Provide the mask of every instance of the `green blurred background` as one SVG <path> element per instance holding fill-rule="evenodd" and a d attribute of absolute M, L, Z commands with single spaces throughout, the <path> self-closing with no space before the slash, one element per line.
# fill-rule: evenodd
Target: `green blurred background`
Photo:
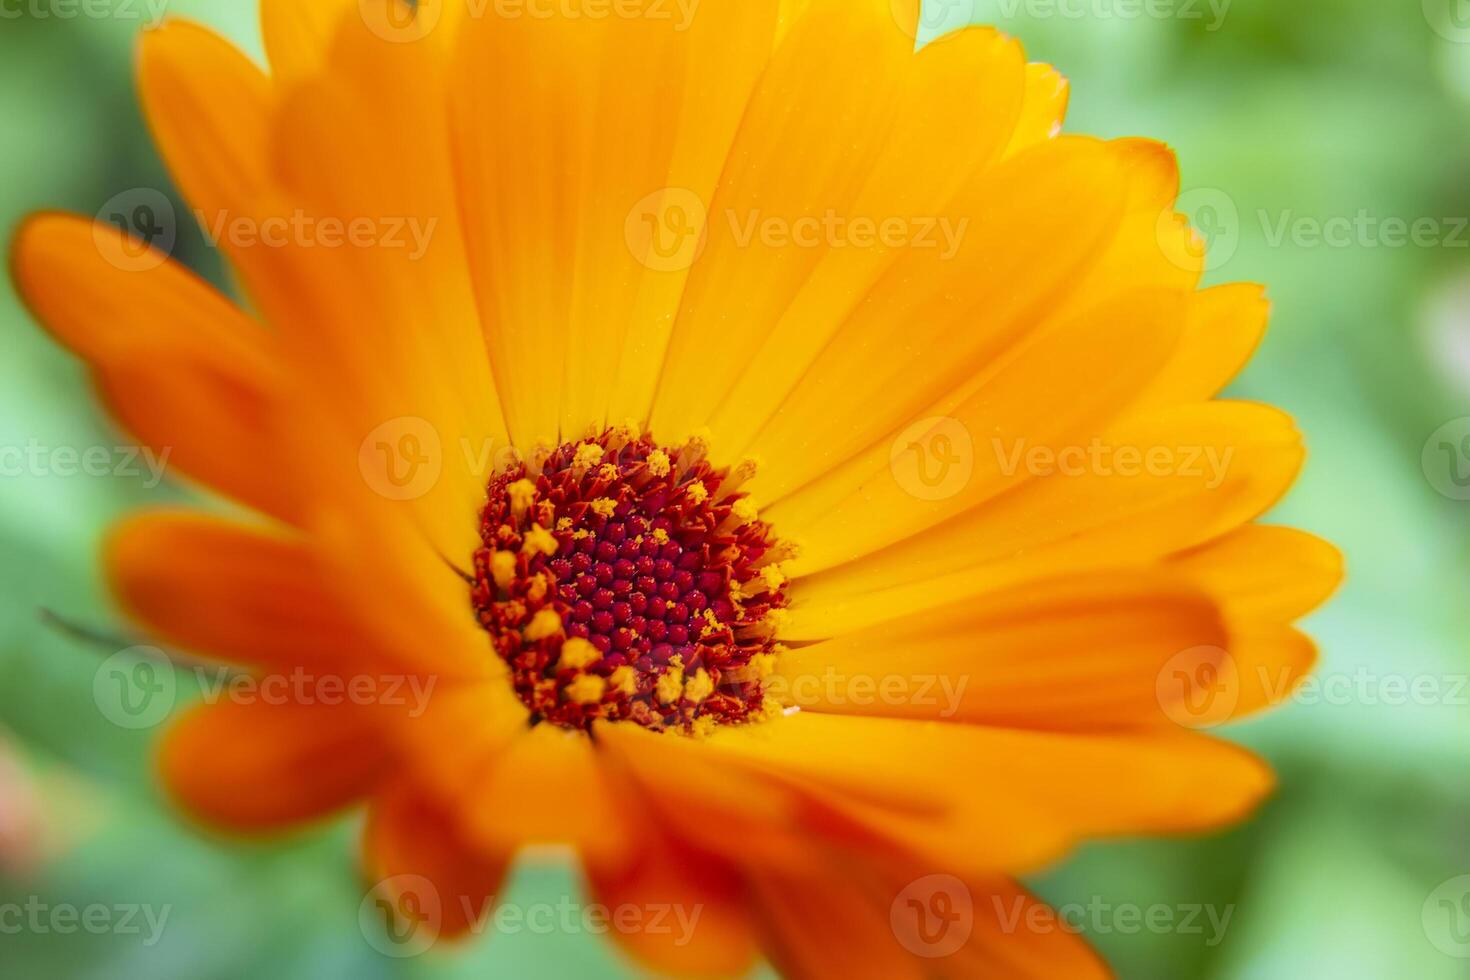
<path fill-rule="evenodd" d="M 1470 872 L 1470 530 L 1470 504 L 1457 500 L 1452 463 L 1470 466 L 1461 440 L 1470 426 L 1440 428 L 1470 414 L 1470 150 L 1470 6 L 1458 0 L 1213 0 L 952 0 L 929 7 L 931 27 L 963 19 L 999 23 L 1073 80 L 1070 131 L 1165 138 L 1181 155 L 1187 209 L 1216 239 L 1211 280 L 1265 282 L 1276 304 L 1271 334 L 1234 393 L 1285 406 L 1305 430 L 1312 455 L 1304 478 L 1276 517 L 1332 539 L 1348 553 L 1349 580 L 1335 601 L 1307 624 L 1323 647 L 1323 689 L 1231 734 L 1269 756 L 1281 774 L 1280 794 L 1245 827 L 1211 839 L 1094 846 L 1036 884 L 1054 902 L 1074 905 L 1123 978 L 1470 977 Z M 99 712 L 92 690 L 103 650 L 42 621 L 41 608 L 109 632 L 120 630 L 96 575 L 95 548 L 102 529 L 119 513 L 180 495 L 141 477 L 33 475 L 0 478 L 0 726 L 45 814 L 31 858 L 0 872 L 0 903 L 141 904 L 169 915 L 158 943 L 141 934 L 0 930 L 0 975 L 114 978 L 620 976 L 633 972 L 594 935 L 517 933 L 456 952 L 397 961 L 378 954 L 360 931 L 351 825 L 285 846 L 239 848 L 185 828 L 161 802 L 147 764 L 154 731 L 118 728 Z M 130 75 L 134 38 L 160 0 L 93 0 L 94 17 L 64 0 L 0 0 L 0 227 L 44 206 L 95 214 L 110 197 L 137 187 L 172 191 L 137 111 Z M 0 446 L 115 446 L 126 442 L 101 419 L 81 366 L 41 336 L 7 288 L 0 299 Z M 259 54 L 254 4 L 237 0 L 174 0 L 168 12 L 209 22 Z M 575 875 L 545 859 L 522 866 L 511 898 L 529 903 L 575 894 Z M 181 229 L 177 256 L 218 279 L 219 265 L 193 229 Z M 1397 240 L 1392 223 L 1423 219 L 1432 232 L 1417 244 Z M 1355 223 L 1345 239 L 1319 242 L 1311 229 L 1338 218 Z M 1175 925 L 1148 927 L 1147 913 L 1160 908 Z"/>

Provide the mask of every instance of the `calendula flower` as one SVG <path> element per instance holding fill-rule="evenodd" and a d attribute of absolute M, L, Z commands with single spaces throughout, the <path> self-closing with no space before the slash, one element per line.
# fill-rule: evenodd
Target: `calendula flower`
<path fill-rule="evenodd" d="M 89 362 L 115 418 L 189 477 L 242 507 L 231 514 L 150 513 L 115 530 L 104 560 L 122 605 L 164 642 L 254 669 L 260 693 L 195 708 L 171 726 L 160 756 L 165 783 L 184 809 L 219 829 L 277 832 L 365 803 L 369 878 L 444 937 L 481 928 L 513 856 L 529 845 L 569 845 L 581 860 L 592 900 L 609 908 L 689 910 L 692 927 L 610 930 L 638 960 L 668 973 L 740 974 L 764 956 L 789 976 L 1095 976 L 1106 972 L 1078 937 L 1015 881 L 1089 838 L 1209 829 L 1243 817 L 1272 785 L 1261 761 L 1196 729 L 1253 713 L 1288 694 L 1315 656 L 1292 622 L 1322 601 L 1339 578 L 1335 552 L 1306 534 L 1252 523 L 1293 483 L 1303 452 L 1289 418 L 1264 406 L 1214 399 L 1257 344 L 1267 312 L 1258 287 L 1200 288 L 1200 241 L 1173 209 L 1177 168 L 1161 144 L 1058 136 L 1068 89 L 1004 34 L 973 27 L 914 51 L 911 10 L 884 0 L 472 4 L 263 1 L 266 70 L 203 28 L 173 21 L 143 37 L 139 79 L 148 119 L 179 186 L 249 298 L 240 306 L 110 224 L 45 214 L 24 225 L 15 247 L 15 277 L 39 319 Z"/>

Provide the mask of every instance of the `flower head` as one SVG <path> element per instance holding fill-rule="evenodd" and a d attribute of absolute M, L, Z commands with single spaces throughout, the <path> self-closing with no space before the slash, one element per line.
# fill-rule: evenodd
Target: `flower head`
<path fill-rule="evenodd" d="M 236 272 L 251 312 L 114 227 L 52 214 L 30 220 L 15 243 L 15 278 L 40 320 L 89 362 L 112 414 L 195 481 L 243 505 L 249 517 L 170 513 L 130 518 L 110 538 L 105 561 L 120 602 L 163 641 L 269 674 L 315 677 L 284 699 L 200 706 L 173 724 L 160 755 L 169 790 L 192 815 L 233 830 L 278 831 L 366 803 L 366 868 L 389 891 L 427 882 L 439 935 L 467 933 L 522 847 L 570 844 L 600 902 L 700 909 L 694 933 L 616 931 L 632 955 L 667 973 L 739 973 L 764 954 L 790 975 L 1097 976 L 1103 969 L 1015 880 L 1091 837 L 1205 829 L 1243 817 L 1271 787 L 1260 761 L 1196 730 L 1265 709 L 1309 669 L 1315 653 L 1290 623 L 1322 601 L 1339 577 L 1335 552 L 1304 533 L 1252 524 L 1293 482 L 1303 454 L 1290 420 L 1265 406 L 1215 400 L 1260 338 L 1267 304 L 1250 285 L 1201 289 L 1198 238 L 1170 208 L 1178 189 L 1173 155 L 1158 143 L 1059 136 L 1067 86 L 997 31 L 973 27 L 916 51 L 890 0 L 707 0 L 685 19 L 669 3 L 419 4 L 370 17 L 356 0 L 262 0 L 266 71 L 205 29 L 174 21 L 144 36 L 139 83 L 149 120 L 180 187 Z"/>

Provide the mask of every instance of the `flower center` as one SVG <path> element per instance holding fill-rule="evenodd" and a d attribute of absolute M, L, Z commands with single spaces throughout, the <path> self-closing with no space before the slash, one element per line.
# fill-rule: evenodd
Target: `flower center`
<path fill-rule="evenodd" d="M 779 561 L 791 557 L 739 488 L 755 471 L 749 463 L 730 469 L 715 468 L 706 459 L 707 443 L 700 439 L 670 450 L 624 426 L 521 462 L 489 481 L 474 564 L 473 605 L 497 652 L 510 666 L 514 689 L 536 720 L 588 730 L 596 719 L 630 720 L 656 730 L 674 729 L 690 733 L 761 716 L 769 710 L 762 683 L 774 664 L 776 621 L 787 600 Z"/>

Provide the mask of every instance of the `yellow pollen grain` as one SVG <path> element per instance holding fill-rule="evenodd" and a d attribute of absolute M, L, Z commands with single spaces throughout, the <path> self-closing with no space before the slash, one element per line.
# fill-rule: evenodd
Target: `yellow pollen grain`
<path fill-rule="evenodd" d="M 497 587 L 503 591 L 508 591 L 515 578 L 517 567 L 516 555 L 508 551 L 497 551 L 491 557 L 490 566 L 492 577 Z"/>
<path fill-rule="evenodd" d="M 713 692 L 714 684 L 707 670 L 700 668 L 693 677 L 688 680 L 685 686 L 684 693 L 685 698 L 696 703 L 702 702 Z"/>
<path fill-rule="evenodd" d="M 558 543 L 555 537 L 545 528 L 539 525 L 535 525 L 525 533 L 522 549 L 523 553 L 538 553 L 550 556 L 555 554 L 558 549 Z"/>
<path fill-rule="evenodd" d="M 701 638 L 706 638 L 719 632 L 723 629 L 723 625 L 715 614 L 712 609 L 705 609 L 703 616 L 705 624 L 701 632 Z"/>
<path fill-rule="evenodd" d="M 513 516 L 518 520 L 524 515 L 531 505 L 536 495 L 535 485 L 530 479 L 523 478 L 507 486 L 506 490 L 511 502 Z"/>
<path fill-rule="evenodd" d="M 655 685 L 655 694 L 661 704 L 674 704 L 681 698 L 684 685 L 684 675 L 682 658 L 677 655 L 670 658 L 668 671 L 660 676 Z"/>
<path fill-rule="evenodd" d="M 572 518 L 568 517 L 562 517 L 557 520 L 556 527 L 557 531 L 566 531 L 571 529 L 573 524 Z"/>
<path fill-rule="evenodd" d="M 585 639 L 575 637 L 568 640 L 563 644 L 559 659 L 559 666 L 568 669 L 581 670 L 601 659 L 601 653 L 598 649 Z"/>
<path fill-rule="evenodd" d="M 655 528 L 652 533 L 655 540 L 660 544 L 667 544 L 669 540 L 669 534 L 664 528 Z"/>
<path fill-rule="evenodd" d="M 523 633 L 525 639 L 534 642 L 550 637 L 560 632 L 562 625 L 560 617 L 554 610 L 542 609 L 535 614 Z"/>
<path fill-rule="evenodd" d="M 601 497 L 592 501 L 590 506 L 594 513 L 602 517 L 607 518 L 611 517 L 616 509 L 616 502 L 610 498 L 605 497 Z"/>
<path fill-rule="evenodd" d="M 539 603 L 543 601 L 549 590 L 549 582 L 544 574 L 538 574 L 532 578 L 527 590 L 527 598 L 534 603 Z"/>
<path fill-rule="evenodd" d="M 690 484 L 686 490 L 686 495 L 694 504 L 701 504 L 708 500 L 709 494 L 708 490 L 703 482 L 695 482 Z"/>
<path fill-rule="evenodd" d="M 662 449 L 652 451 L 648 457 L 647 462 L 650 472 L 656 477 L 665 477 L 671 472 L 671 461 L 667 454 Z"/>
<path fill-rule="evenodd" d="M 620 474 L 618 469 L 614 464 L 604 464 L 599 468 L 598 475 L 600 479 L 606 482 L 611 482 L 617 480 Z"/>
<path fill-rule="evenodd" d="M 569 700 L 582 704 L 595 704 L 603 699 L 607 685 L 606 679 L 595 675 L 581 674 L 566 686 L 565 690 Z"/>
<path fill-rule="evenodd" d="M 591 536 L 592 532 L 588 529 L 582 528 L 573 532 L 573 540 L 581 540 Z"/>
<path fill-rule="evenodd" d="M 748 498 L 743 498 L 732 505 L 732 514 L 743 524 L 753 523 L 758 517 L 758 510 L 755 504 Z"/>
<path fill-rule="evenodd" d="M 610 682 L 613 688 L 625 695 L 631 696 L 637 692 L 637 674 L 633 667 L 628 665 L 624 665 L 615 669 L 610 676 Z"/>
<path fill-rule="evenodd" d="M 687 734 L 691 737 L 698 739 L 704 739 L 714 734 L 718 727 L 716 719 L 708 715 L 704 715 L 691 720 L 688 727 Z"/>
<path fill-rule="evenodd" d="M 591 442 L 583 444 L 577 449 L 573 463 L 574 468 L 585 471 L 601 463 L 604 452 L 602 446 Z"/>
<path fill-rule="evenodd" d="M 776 565 L 767 565 L 761 571 L 762 578 L 767 587 L 771 591 L 775 591 L 781 588 L 787 581 L 785 574 Z"/>

